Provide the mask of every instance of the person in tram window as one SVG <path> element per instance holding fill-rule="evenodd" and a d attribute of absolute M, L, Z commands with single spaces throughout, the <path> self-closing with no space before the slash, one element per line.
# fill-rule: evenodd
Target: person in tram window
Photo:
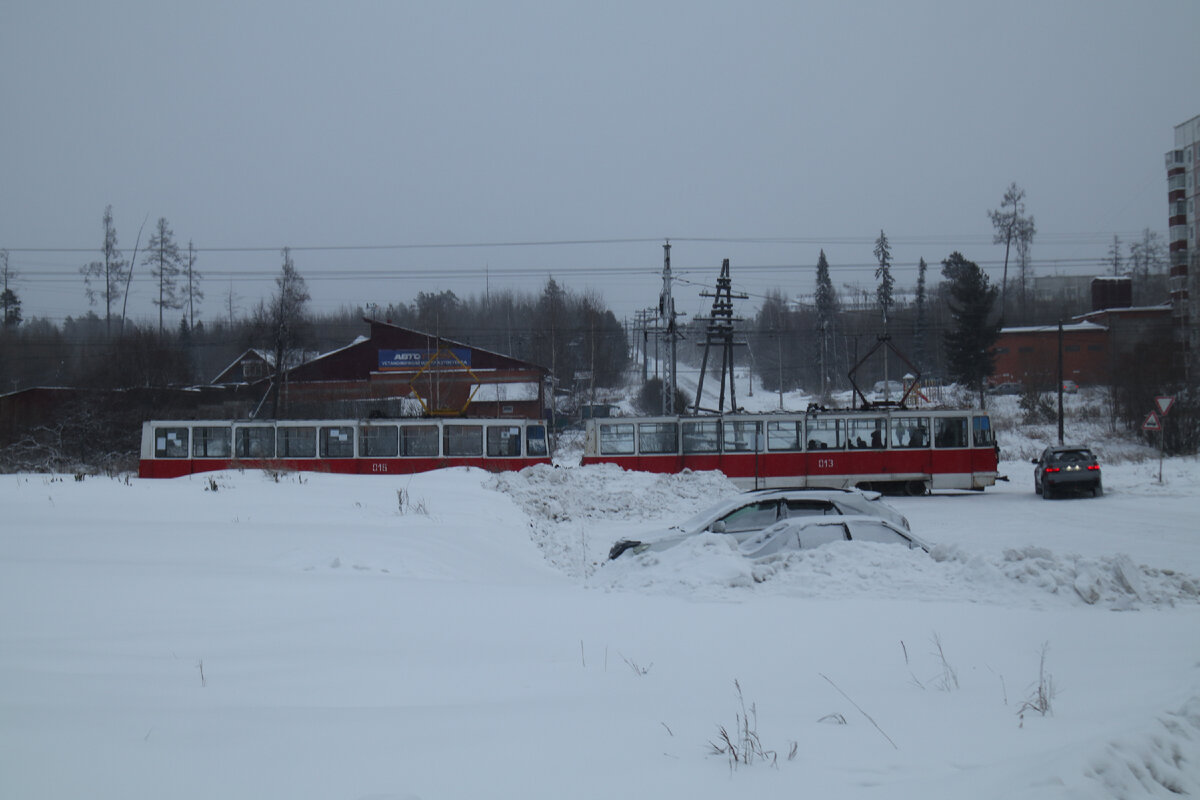
<path fill-rule="evenodd" d="M 883 445 L 881 433 L 879 429 L 875 429 L 871 435 L 871 443 L 870 447 L 873 449 L 882 449 Z"/>

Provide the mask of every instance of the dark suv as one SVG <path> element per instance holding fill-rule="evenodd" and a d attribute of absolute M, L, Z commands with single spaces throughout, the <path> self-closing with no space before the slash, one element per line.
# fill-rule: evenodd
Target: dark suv
<path fill-rule="evenodd" d="M 1046 448 L 1039 458 L 1033 459 L 1035 492 L 1047 499 L 1069 492 L 1091 491 L 1093 497 L 1102 494 L 1101 468 L 1096 457 L 1088 448 L 1079 446 L 1052 446 Z"/>

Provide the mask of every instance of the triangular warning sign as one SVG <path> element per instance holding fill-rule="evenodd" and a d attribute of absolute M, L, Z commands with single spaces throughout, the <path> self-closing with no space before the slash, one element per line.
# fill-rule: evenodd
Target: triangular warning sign
<path fill-rule="evenodd" d="M 1159 396 L 1155 398 L 1155 402 L 1158 408 L 1158 411 L 1161 416 L 1165 416 L 1169 411 L 1173 404 L 1175 398 L 1172 396 Z"/>
<path fill-rule="evenodd" d="M 1143 423 L 1142 428 L 1144 430 L 1160 430 L 1161 428 L 1159 417 L 1157 413 L 1152 410 L 1148 415 Z"/>

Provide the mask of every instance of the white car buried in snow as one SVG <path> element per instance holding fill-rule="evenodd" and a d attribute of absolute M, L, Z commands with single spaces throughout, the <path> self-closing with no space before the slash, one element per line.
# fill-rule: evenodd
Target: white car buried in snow
<path fill-rule="evenodd" d="M 894 523 L 875 517 L 851 515 L 847 516 L 817 516 L 786 519 L 762 530 L 730 534 L 701 533 L 702 535 L 730 537 L 740 554 L 749 559 L 758 559 L 785 553 L 811 549 L 835 542 L 866 542 L 901 545 L 907 548 L 929 552 L 930 545 Z M 693 538 L 688 535 L 678 535 L 644 543 L 633 543 L 623 551 L 635 554 L 667 550 Z"/>
<path fill-rule="evenodd" d="M 707 532 L 734 536 L 740 541 L 788 520 L 851 516 L 884 520 L 900 531 L 907 532 L 910 528 L 907 519 L 894 508 L 882 500 L 879 493 L 852 489 L 797 488 L 761 490 L 744 493 L 711 506 L 681 524 L 648 535 L 642 540 L 623 539 L 613 544 L 609 554 L 610 561 L 630 550 L 641 552 L 661 542 L 676 543 L 683 539 Z"/>

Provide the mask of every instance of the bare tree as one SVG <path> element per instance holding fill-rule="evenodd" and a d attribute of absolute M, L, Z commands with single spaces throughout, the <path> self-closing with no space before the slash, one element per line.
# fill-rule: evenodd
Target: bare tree
<path fill-rule="evenodd" d="M 989 210 L 988 214 L 995 230 L 993 244 L 1005 243 L 1005 255 L 1001 289 L 1001 321 L 1006 317 L 1006 295 L 1008 266 L 1011 248 L 1015 246 L 1028 248 L 1036 231 L 1033 217 L 1025 215 L 1024 197 L 1025 193 L 1014 181 L 1006 191 L 999 210 Z"/>
<path fill-rule="evenodd" d="M 274 361 L 272 416 L 278 419 L 280 400 L 280 388 L 288 370 L 295 365 L 304 334 L 306 305 L 310 299 L 305 280 L 296 270 L 288 248 L 284 248 L 282 252 L 283 262 L 280 275 L 276 279 L 277 289 L 268 306 L 260 302 L 255 314 L 255 325 L 270 347 Z"/>
<path fill-rule="evenodd" d="M 117 246 L 117 236 L 113 222 L 112 206 L 108 205 L 103 216 L 104 240 L 102 248 L 103 260 L 93 261 L 81 268 L 85 283 L 85 292 L 90 304 L 95 304 L 98 296 L 103 297 L 105 305 L 106 336 L 111 337 L 111 324 L 113 308 L 127 280 L 130 265 L 123 258 Z M 100 283 L 100 288 L 95 287 L 94 283 Z"/>
<path fill-rule="evenodd" d="M 1114 234 L 1112 243 L 1108 249 L 1106 261 L 1111 267 L 1113 276 L 1121 276 L 1123 264 L 1121 253 L 1121 242 L 1119 236 Z"/>

